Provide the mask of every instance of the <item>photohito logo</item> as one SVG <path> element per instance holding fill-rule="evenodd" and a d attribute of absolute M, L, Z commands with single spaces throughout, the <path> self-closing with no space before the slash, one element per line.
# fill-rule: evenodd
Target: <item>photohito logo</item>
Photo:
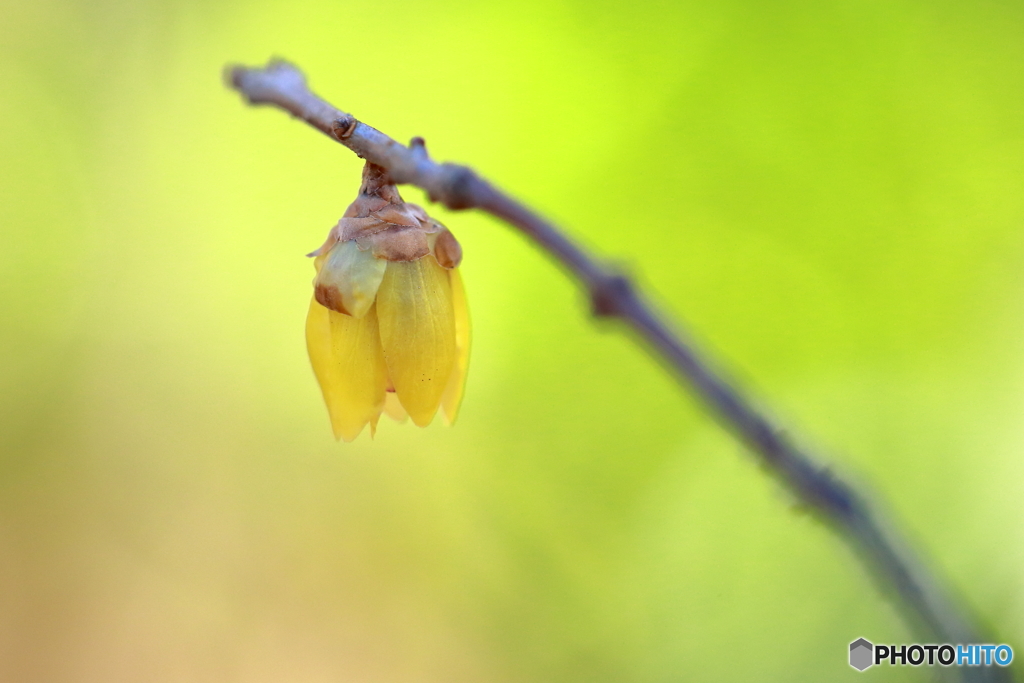
<path fill-rule="evenodd" d="M 849 644 L 849 665 L 861 672 L 872 666 L 885 662 L 892 666 L 897 665 L 919 666 L 923 664 L 947 666 L 1007 666 L 1013 661 L 1013 649 L 1007 645 L 980 644 L 956 645 L 947 644 L 875 645 L 862 637 Z"/>

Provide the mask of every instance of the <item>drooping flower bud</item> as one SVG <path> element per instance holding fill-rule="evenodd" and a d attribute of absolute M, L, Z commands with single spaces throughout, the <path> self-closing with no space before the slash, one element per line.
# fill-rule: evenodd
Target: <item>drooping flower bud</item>
<path fill-rule="evenodd" d="M 366 163 L 360 193 L 314 255 L 317 273 L 306 327 L 307 345 L 312 365 L 327 404 L 336 438 L 352 441 L 369 421 L 372 435 L 382 411 L 399 420 L 407 414 L 419 427 L 429 425 L 440 405 L 449 423 L 454 422 L 461 400 L 468 363 L 470 332 L 464 289 L 458 269 L 462 256 L 461 246 L 448 229 L 428 216 L 420 206 L 405 203 L 381 167 Z"/>

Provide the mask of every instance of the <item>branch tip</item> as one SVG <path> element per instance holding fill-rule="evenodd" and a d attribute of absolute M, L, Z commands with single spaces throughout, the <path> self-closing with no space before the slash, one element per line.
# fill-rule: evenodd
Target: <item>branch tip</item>
<path fill-rule="evenodd" d="M 227 64 L 222 71 L 222 82 L 228 87 L 238 90 L 240 87 L 240 72 L 245 68 L 240 65 L 234 64 Z"/>

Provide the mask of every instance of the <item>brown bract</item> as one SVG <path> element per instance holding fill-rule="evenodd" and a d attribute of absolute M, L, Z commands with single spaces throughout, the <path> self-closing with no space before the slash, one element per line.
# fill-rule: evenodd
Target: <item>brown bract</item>
<path fill-rule="evenodd" d="M 449 269 L 456 267 L 461 263 L 462 257 L 462 252 L 461 245 L 454 237 L 451 232 L 446 229 L 437 235 L 434 246 L 434 254 L 439 264 L 443 267 Z"/>
<path fill-rule="evenodd" d="M 327 308 L 351 316 L 351 312 L 344 306 L 344 298 L 338 287 L 331 285 L 314 282 L 314 297 L 318 303 Z"/>
<path fill-rule="evenodd" d="M 418 205 L 404 202 L 395 186 L 380 167 L 367 163 L 363 172 L 363 180 L 359 194 L 330 233 L 324 244 L 309 256 L 316 256 L 328 252 L 336 243 L 354 240 L 361 251 L 370 251 L 374 257 L 388 261 L 405 262 L 418 260 L 434 251 L 440 265 L 447 269 L 457 267 L 461 261 L 461 247 L 447 228 L 433 219 Z"/>

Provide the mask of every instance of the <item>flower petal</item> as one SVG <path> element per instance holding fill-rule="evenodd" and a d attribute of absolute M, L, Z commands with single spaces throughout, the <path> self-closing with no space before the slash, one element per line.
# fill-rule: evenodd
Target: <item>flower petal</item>
<path fill-rule="evenodd" d="M 335 244 L 320 264 L 315 282 L 315 297 L 320 304 L 332 310 L 359 318 L 363 317 L 372 306 L 386 268 L 386 262 L 374 257 L 372 253 L 360 249 L 355 241 L 343 241 Z"/>
<path fill-rule="evenodd" d="M 456 361 L 442 398 L 443 413 L 447 424 L 454 424 L 462 399 L 468 367 L 471 338 L 469 316 L 465 292 L 461 276 L 457 268 L 452 268 L 448 273 L 450 280 L 454 313 L 456 353 Z"/>
<path fill-rule="evenodd" d="M 395 392 L 387 392 L 385 397 L 384 412 L 392 419 L 400 423 L 404 422 L 409 418 L 408 413 L 401 404 Z"/>
<path fill-rule="evenodd" d="M 379 320 L 381 340 L 389 375 L 401 403 L 416 425 L 423 426 L 429 424 L 437 410 L 455 363 L 456 352 L 454 315 L 451 286 L 447 273 L 431 255 L 412 262 L 389 262 L 377 296 L 377 313 Z"/>
<path fill-rule="evenodd" d="M 314 373 L 320 385 L 330 416 L 335 437 L 349 442 L 356 438 L 367 422 L 375 422 L 383 408 L 387 371 L 381 347 L 377 317 L 373 307 L 361 318 L 355 318 L 324 308 L 314 298 L 310 305 L 306 326 L 307 347 Z"/>

